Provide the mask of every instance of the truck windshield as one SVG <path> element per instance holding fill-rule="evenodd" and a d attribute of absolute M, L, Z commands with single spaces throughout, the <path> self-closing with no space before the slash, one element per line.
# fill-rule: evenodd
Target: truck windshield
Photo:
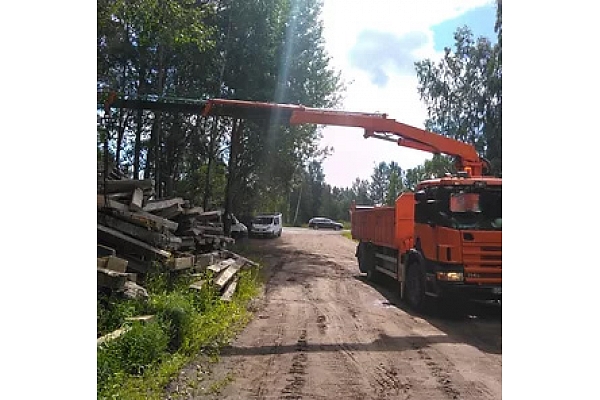
<path fill-rule="evenodd" d="M 444 226 L 460 229 L 485 230 L 502 230 L 502 194 L 501 187 L 494 187 L 478 188 L 467 186 L 461 187 L 446 187 L 439 191 L 437 201 L 439 216 L 439 223 Z"/>
<path fill-rule="evenodd" d="M 273 223 L 273 217 L 258 217 L 254 219 L 254 224 L 267 225 L 269 225 Z"/>

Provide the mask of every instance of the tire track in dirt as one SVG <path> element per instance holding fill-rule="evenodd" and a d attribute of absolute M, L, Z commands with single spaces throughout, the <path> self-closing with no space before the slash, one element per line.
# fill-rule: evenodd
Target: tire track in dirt
<path fill-rule="evenodd" d="M 478 332 L 461 322 L 442 322 L 434 318 L 425 318 L 406 310 L 393 293 L 393 289 L 359 279 L 354 253 L 354 244 L 341 236 L 305 234 L 300 231 L 272 242 L 261 241 L 261 245 L 273 247 L 270 260 L 276 269 L 272 273 L 259 314 L 236 339 L 219 364 L 220 376 L 230 372 L 235 379 L 219 395 L 194 397 L 198 399 L 346 399 L 352 400 L 415 399 L 433 400 L 442 399 L 501 399 L 501 355 L 482 351 L 478 344 L 499 342 L 492 336 L 479 342 L 477 334 L 493 335 L 498 323 Z"/>

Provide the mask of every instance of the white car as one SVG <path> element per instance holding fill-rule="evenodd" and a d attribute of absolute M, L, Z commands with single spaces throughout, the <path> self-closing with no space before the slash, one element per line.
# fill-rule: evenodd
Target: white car
<path fill-rule="evenodd" d="M 253 219 L 252 224 L 250 231 L 250 235 L 253 236 L 280 237 L 282 233 L 282 213 L 275 213 L 273 214 L 259 214 Z"/>

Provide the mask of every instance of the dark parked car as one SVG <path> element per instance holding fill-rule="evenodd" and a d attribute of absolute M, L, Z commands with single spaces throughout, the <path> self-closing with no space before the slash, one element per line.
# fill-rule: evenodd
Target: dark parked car
<path fill-rule="evenodd" d="M 343 229 L 343 225 L 330 219 L 321 217 L 317 217 L 310 220 L 309 221 L 309 228 L 318 229 L 325 228 L 330 229 L 339 230 Z"/>

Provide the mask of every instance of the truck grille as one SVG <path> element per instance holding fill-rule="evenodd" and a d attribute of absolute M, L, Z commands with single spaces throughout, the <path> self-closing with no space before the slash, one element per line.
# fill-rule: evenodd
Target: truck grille
<path fill-rule="evenodd" d="M 463 252 L 463 257 L 465 277 L 465 282 L 480 284 L 500 284 L 502 275 L 502 246 L 485 245 L 470 243 L 464 243 Z"/>

